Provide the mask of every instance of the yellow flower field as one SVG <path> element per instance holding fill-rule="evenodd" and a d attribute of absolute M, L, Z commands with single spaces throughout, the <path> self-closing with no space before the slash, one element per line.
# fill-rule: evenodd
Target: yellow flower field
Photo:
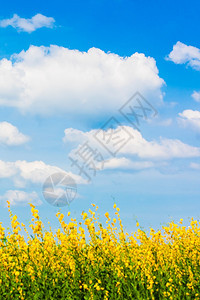
<path fill-rule="evenodd" d="M 112 218 L 105 212 L 106 226 L 102 226 L 97 215 L 98 207 L 93 204 L 93 209 L 82 213 L 82 223 L 70 217 L 70 212 L 65 219 L 63 214 L 56 213 L 61 226 L 56 232 L 44 230 L 43 224 L 39 217 L 37 209 L 31 204 L 32 218 L 31 228 L 34 234 L 30 235 L 24 224 L 19 222 L 16 216 L 12 214 L 8 203 L 12 229 L 6 234 L 1 222 L 0 228 L 0 299 L 123 299 L 200 299 L 200 222 L 191 220 L 189 227 L 182 226 L 182 220 L 177 224 L 172 222 L 157 232 L 151 229 L 149 234 L 139 229 L 131 235 L 124 231 L 119 214 L 119 209 L 114 204 L 115 217 Z"/>

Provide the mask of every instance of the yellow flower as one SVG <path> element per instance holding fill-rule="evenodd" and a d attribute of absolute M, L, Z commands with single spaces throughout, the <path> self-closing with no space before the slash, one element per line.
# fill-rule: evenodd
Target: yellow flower
<path fill-rule="evenodd" d="M 105 214 L 106 219 L 107 218 L 109 218 L 109 213 L 107 211 Z"/>
<path fill-rule="evenodd" d="M 88 216 L 87 213 L 84 213 L 83 215 L 83 219 L 84 221 L 87 217 Z"/>
<path fill-rule="evenodd" d="M 117 282 L 116 285 L 116 287 L 120 285 L 120 282 Z"/>
<path fill-rule="evenodd" d="M 13 217 L 13 221 L 14 223 L 17 219 L 17 216 L 15 214 Z"/>
<path fill-rule="evenodd" d="M 63 220 L 64 216 L 63 214 L 60 214 L 59 221 L 61 222 Z"/>

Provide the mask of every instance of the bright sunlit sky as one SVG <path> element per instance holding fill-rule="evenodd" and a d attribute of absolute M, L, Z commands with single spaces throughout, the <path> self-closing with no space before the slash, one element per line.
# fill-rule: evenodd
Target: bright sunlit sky
<path fill-rule="evenodd" d="M 200 6 L 199 1 L 141 1 L 129 0 L 54 1 L 29 3 L 25 1 L 8 1 L 1 4 L 0 19 L 0 189 L 0 198 L 1 204 L 0 219 L 4 224 L 9 225 L 6 200 L 11 202 L 13 212 L 27 225 L 30 220 L 29 201 L 36 205 L 44 222 L 50 221 L 54 229 L 58 226 L 55 215 L 59 208 L 50 205 L 43 197 L 42 186 L 48 176 L 60 172 L 71 176 L 77 183 L 77 197 L 67 206 L 60 209 L 64 214 L 70 210 L 73 216 L 79 217 L 83 210 L 87 211 L 92 203 L 98 204 L 100 213 L 111 212 L 114 202 L 119 206 L 123 222 L 128 231 L 135 230 L 136 218 L 145 229 L 150 226 L 157 227 L 173 219 L 177 222 L 181 217 L 187 221 L 189 217 L 200 218 L 200 55 L 199 24 Z M 138 129 L 120 114 L 119 110 L 136 92 L 140 93 L 148 106 L 158 111 L 156 116 L 150 113 L 146 119 L 141 115 Z M 113 134 L 123 139 L 127 131 L 132 137 L 113 157 L 94 137 L 101 127 L 107 132 L 104 125 L 113 116 L 120 124 L 113 126 Z M 95 174 L 87 160 L 82 162 L 92 178 L 89 183 L 83 171 L 81 174 L 76 166 L 72 166 L 69 157 L 74 156 L 78 159 L 76 152 L 86 142 L 103 157 L 103 164 L 94 160 L 99 169 Z"/>

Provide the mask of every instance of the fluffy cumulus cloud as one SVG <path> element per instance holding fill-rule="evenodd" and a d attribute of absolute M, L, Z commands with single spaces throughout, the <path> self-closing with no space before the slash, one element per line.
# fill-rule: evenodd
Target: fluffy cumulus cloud
<path fill-rule="evenodd" d="M 15 206 L 24 206 L 29 204 L 27 203 L 31 203 L 34 205 L 41 205 L 42 203 L 37 193 L 35 192 L 30 192 L 30 193 L 20 190 L 8 190 L 4 195 L 0 196 L 0 204 L 4 206 L 6 206 L 8 200 L 10 203 L 10 205 Z"/>
<path fill-rule="evenodd" d="M 18 128 L 7 122 L 0 122 L 0 144 L 2 144 L 10 146 L 15 146 L 23 144 L 29 141 L 29 137 L 21 133 L 18 129 Z"/>
<path fill-rule="evenodd" d="M 119 150 L 116 155 L 137 157 L 139 159 L 151 160 L 157 161 L 168 160 L 176 158 L 183 158 L 200 157 L 200 148 L 191 146 L 184 143 L 179 140 L 175 139 L 166 139 L 161 137 L 159 141 L 153 140 L 154 141 L 149 141 L 143 138 L 142 134 L 138 131 L 128 126 L 120 126 L 113 130 L 102 131 L 104 130 L 92 130 L 88 132 L 82 132 L 82 131 L 70 128 L 65 130 L 65 135 L 63 141 L 68 145 L 72 144 L 77 147 L 71 151 L 71 155 L 75 155 L 77 151 L 79 151 L 81 143 L 83 146 L 86 140 L 88 141 L 88 145 L 94 149 L 98 149 L 102 153 L 103 157 L 109 158 L 108 157 L 112 158 L 112 156 L 108 155 L 108 149 L 112 154 L 118 148 Z M 111 161 L 112 165 L 116 164 L 120 164 L 124 166 L 129 162 L 123 158 L 120 161 L 116 160 Z M 146 167 L 152 167 L 152 164 L 149 165 L 145 161 Z M 120 148 L 121 144 L 123 146 Z M 129 134 L 128 136 L 127 131 Z"/>
<path fill-rule="evenodd" d="M 179 116 L 178 121 L 180 125 L 184 127 L 188 127 L 194 130 L 199 131 L 200 131 L 200 111 L 186 110 L 185 110 L 181 113 L 179 113 Z"/>
<path fill-rule="evenodd" d="M 31 46 L 28 50 L 12 56 L 11 59 L 5 59 L 0 60 L 0 105 L 18 108 L 22 113 L 53 114 L 59 113 L 72 114 L 91 115 L 105 113 L 112 113 L 116 110 L 137 91 L 138 91 L 152 103 L 152 105 L 162 102 L 162 93 L 161 89 L 164 82 L 159 76 L 155 60 L 151 57 L 147 57 L 143 54 L 135 53 L 129 57 L 121 57 L 113 53 L 108 53 L 96 48 L 92 48 L 85 52 L 81 52 L 77 50 L 70 50 L 66 48 L 53 45 L 49 47 L 42 47 Z"/>
<path fill-rule="evenodd" d="M 198 91 L 194 91 L 192 95 L 192 97 L 196 102 L 200 102 L 200 91 L 196 92 Z"/>
<path fill-rule="evenodd" d="M 24 187 L 29 181 L 29 183 L 38 184 L 43 184 L 47 178 L 51 175 L 55 173 L 59 173 L 61 172 L 72 177 L 78 185 L 79 184 L 83 184 L 86 182 L 81 177 L 70 172 L 67 172 L 58 167 L 54 166 L 48 165 L 41 161 L 35 161 L 31 162 L 23 161 L 20 160 L 15 162 L 9 162 L 0 160 L 0 178 L 9 178 L 13 180 L 16 187 Z"/>
<path fill-rule="evenodd" d="M 54 24 L 55 20 L 51 17 L 47 17 L 41 14 L 37 14 L 30 19 L 22 18 L 20 17 L 16 14 L 14 14 L 12 18 L 8 19 L 3 19 L 5 20 L 0 21 L 0 27 L 6 27 L 11 26 L 19 31 L 22 31 L 30 33 L 40 28 L 45 27 L 52 28 Z"/>
<path fill-rule="evenodd" d="M 186 64 L 191 67 L 197 70 L 200 70 L 200 49 L 196 47 L 191 46 L 187 46 L 187 45 L 178 41 L 173 47 L 173 49 L 167 57 L 167 59 L 172 61 L 177 64 Z"/>

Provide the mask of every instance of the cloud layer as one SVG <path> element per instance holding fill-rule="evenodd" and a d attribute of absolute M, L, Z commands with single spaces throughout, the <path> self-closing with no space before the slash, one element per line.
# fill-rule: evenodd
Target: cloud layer
<path fill-rule="evenodd" d="M 105 169 L 124 169 L 129 170 L 127 169 L 135 170 L 139 170 L 148 169 L 154 167 L 154 163 L 149 161 L 133 161 L 124 157 L 119 157 L 121 158 L 114 158 L 110 159 L 107 161 L 105 161 L 104 168 Z"/>
<path fill-rule="evenodd" d="M 108 113 L 115 111 L 138 90 L 149 101 L 153 101 L 152 105 L 162 101 L 162 94 L 161 89 L 164 82 L 159 76 L 155 60 L 142 54 L 136 53 L 129 57 L 121 57 L 112 53 L 106 53 L 99 49 L 95 48 L 88 49 L 88 52 L 81 52 L 77 50 L 70 50 L 66 48 L 57 46 L 43 47 L 39 47 L 31 46 L 28 50 L 12 56 L 11 60 L 5 59 L 0 60 L 0 105 L 4 106 L 17 107 L 20 111 L 41 114 L 54 114 L 59 113 L 89 115 Z"/>
<path fill-rule="evenodd" d="M 15 162 L 8 162 L 0 160 L 0 178 L 8 178 L 12 179 L 16 187 L 25 187 L 27 183 L 39 184 L 43 184 L 47 178 L 48 177 L 54 173 L 61 172 L 71 176 L 76 182 L 78 184 L 82 184 L 86 182 L 81 178 L 81 177 L 70 172 L 67 172 L 58 167 L 54 166 L 48 165 L 41 161 L 35 161 L 31 162 L 23 161 L 20 160 Z"/>
<path fill-rule="evenodd" d="M 30 138 L 19 131 L 18 128 L 7 122 L 0 122 L 0 144 L 2 144 L 10 146 L 15 146 L 23 144 L 29 141 Z"/>
<path fill-rule="evenodd" d="M 35 192 L 30 192 L 30 193 L 20 190 L 8 190 L 4 195 L 0 196 L 0 201 L 1 205 L 6 206 L 7 206 L 7 201 L 9 201 L 11 206 L 24 206 L 29 204 L 27 203 L 31 203 L 34 205 L 41 205 L 42 203 L 42 202 L 39 198 L 38 194 Z"/>
<path fill-rule="evenodd" d="M 110 150 L 112 150 L 117 142 L 124 141 L 127 139 L 126 132 L 128 131 L 132 137 L 120 150 L 117 155 L 129 155 L 137 157 L 140 159 L 148 159 L 157 161 L 160 160 L 168 160 L 176 158 L 183 158 L 200 157 L 200 148 L 191 146 L 184 143 L 177 139 L 170 139 L 162 138 L 158 141 L 154 140 L 153 141 L 149 141 L 143 138 L 142 134 L 138 131 L 129 126 L 120 126 L 112 131 L 108 131 L 104 132 L 101 129 L 102 135 L 101 134 L 102 139 L 100 143 L 94 138 L 99 130 L 93 130 L 85 132 L 71 128 L 65 129 L 65 135 L 63 139 L 64 142 L 69 145 L 71 143 L 77 146 L 82 144 L 86 141 L 88 141 L 88 144 L 95 149 L 99 149 L 104 157 L 108 157 L 112 158 L 107 151 L 102 145 L 103 143 Z M 76 147 L 72 152 L 73 155 L 80 147 Z M 124 160 L 120 162 L 124 164 L 126 163 Z M 124 129 L 126 129 L 125 133 Z"/>
<path fill-rule="evenodd" d="M 186 64 L 194 69 L 199 70 L 200 70 L 200 49 L 196 47 L 191 46 L 187 46 L 187 45 L 178 41 L 173 47 L 173 49 L 168 56 L 167 59 L 172 61 L 176 64 Z"/>
<path fill-rule="evenodd" d="M 40 28 L 45 27 L 52 28 L 54 24 L 55 20 L 51 17 L 47 17 L 41 14 L 37 14 L 30 19 L 27 19 L 19 17 L 17 14 L 14 14 L 12 18 L 9 19 L 5 19 L 0 22 L 0 27 L 6 27 L 11 26 L 19 31 L 22 31 L 30 33 Z"/>

